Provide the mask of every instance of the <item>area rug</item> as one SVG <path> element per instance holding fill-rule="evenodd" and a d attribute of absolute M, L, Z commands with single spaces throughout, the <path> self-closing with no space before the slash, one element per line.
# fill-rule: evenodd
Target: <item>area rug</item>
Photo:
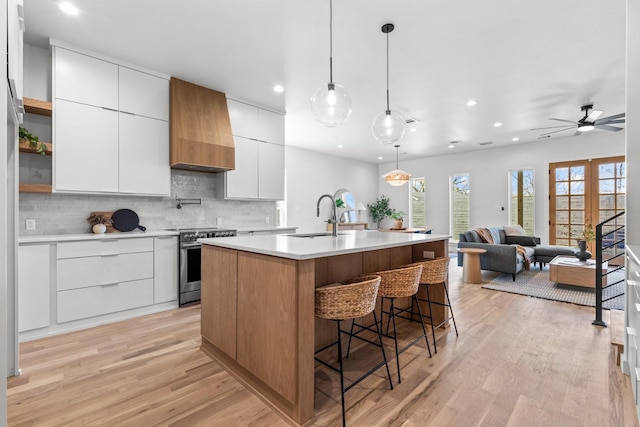
<path fill-rule="evenodd" d="M 532 267 L 530 271 L 524 271 L 516 275 L 516 282 L 512 280 L 511 274 L 501 274 L 482 286 L 482 288 L 525 295 L 543 299 L 566 302 L 586 306 L 595 306 L 595 289 L 554 283 L 549 280 L 548 266 L 545 266 L 541 271 L 537 268 Z M 620 270 L 608 275 L 608 284 L 623 280 L 622 282 L 603 290 L 603 300 L 616 295 L 623 293 L 625 285 L 624 278 L 624 270 Z M 619 310 L 624 310 L 624 294 L 603 303 L 603 308 Z"/>

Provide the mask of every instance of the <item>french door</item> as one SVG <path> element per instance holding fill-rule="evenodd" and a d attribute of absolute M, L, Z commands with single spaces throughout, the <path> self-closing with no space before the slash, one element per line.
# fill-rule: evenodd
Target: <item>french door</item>
<path fill-rule="evenodd" d="M 616 215 L 624 210 L 626 187 L 626 169 L 624 156 L 554 163 L 549 164 L 550 189 L 549 238 L 551 244 L 576 247 L 578 239 L 582 239 L 586 224 L 595 228 L 597 224 Z M 602 230 L 606 233 L 624 224 L 624 214 Z M 617 247 L 611 248 L 605 251 L 605 259 L 625 250 L 622 244 Z M 623 237 L 620 230 L 617 236 L 610 236 L 605 243 L 619 240 Z M 595 245 L 591 242 L 590 251 L 595 251 Z"/>

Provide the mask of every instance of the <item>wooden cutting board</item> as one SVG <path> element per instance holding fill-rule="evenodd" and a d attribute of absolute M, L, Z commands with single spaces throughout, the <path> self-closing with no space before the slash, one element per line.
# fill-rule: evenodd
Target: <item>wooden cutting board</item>
<path fill-rule="evenodd" d="M 102 215 L 106 218 L 111 219 L 111 217 L 113 213 L 113 211 L 109 212 L 95 211 L 97 212 L 91 212 L 89 216 L 94 215 Z M 106 224 L 106 233 L 120 232 L 120 231 L 116 229 L 111 225 Z"/>

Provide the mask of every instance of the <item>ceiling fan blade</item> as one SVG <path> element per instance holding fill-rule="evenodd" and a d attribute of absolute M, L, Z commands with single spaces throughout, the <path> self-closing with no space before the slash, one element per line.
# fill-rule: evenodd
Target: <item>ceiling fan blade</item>
<path fill-rule="evenodd" d="M 549 120 L 551 120 L 565 122 L 576 124 L 578 124 L 578 122 L 569 120 L 554 118 L 549 118 Z"/>
<path fill-rule="evenodd" d="M 543 130 L 547 129 L 564 128 L 568 129 L 575 126 L 560 125 L 562 126 L 558 126 L 544 127 L 529 129 L 532 130 Z"/>
<path fill-rule="evenodd" d="M 595 123 L 598 124 L 623 124 L 627 121 L 624 119 L 616 119 L 614 120 L 604 120 L 606 121 L 599 120 Z"/>
<path fill-rule="evenodd" d="M 594 122 L 603 112 L 604 111 L 596 110 L 592 110 L 589 114 L 585 119 L 585 121 L 592 122 Z"/>
<path fill-rule="evenodd" d="M 607 125 L 599 124 L 595 124 L 594 126 L 595 128 L 604 130 L 617 132 L 623 129 L 623 128 L 616 127 Z"/>
<path fill-rule="evenodd" d="M 575 126 L 571 126 L 566 128 L 554 131 L 541 134 L 540 136 L 545 136 L 560 132 L 562 132 L 573 128 Z"/>
<path fill-rule="evenodd" d="M 601 124 L 599 123 L 607 122 L 613 120 L 621 119 L 625 117 L 626 113 L 621 113 L 606 117 L 595 121 L 596 124 Z"/>

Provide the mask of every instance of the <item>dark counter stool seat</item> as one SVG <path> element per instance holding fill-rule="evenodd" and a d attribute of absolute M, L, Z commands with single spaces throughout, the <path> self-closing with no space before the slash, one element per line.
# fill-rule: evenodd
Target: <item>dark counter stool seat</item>
<path fill-rule="evenodd" d="M 387 375 L 391 389 L 393 389 L 392 382 L 382 341 L 382 336 L 378 324 L 375 312 L 376 299 L 381 279 L 379 275 L 369 275 L 354 278 L 344 282 L 320 287 L 315 290 L 315 316 L 322 318 L 335 321 L 337 326 L 337 341 L 330 344 L 316 351 L 315 355 L 333 346 L 338 345 L 338 368 L 316 357 L 315 360 L 340 374 L 342 413 L 343 426 L 346 425 L 344 393 L 384 365 L 386 367 Z M 342 334 L 350 335 L 349 340 L 350 344 L 352 333 L 341 330 L 341 321 L 362 317 L 371 313 L 373 314 L 377 332 L 378 342 L 357 336 L 354 337 L 381 348 L 383 361 L 365 373 L 345 388 L 344 384 L 343 361 L 341 338 Z"/>

